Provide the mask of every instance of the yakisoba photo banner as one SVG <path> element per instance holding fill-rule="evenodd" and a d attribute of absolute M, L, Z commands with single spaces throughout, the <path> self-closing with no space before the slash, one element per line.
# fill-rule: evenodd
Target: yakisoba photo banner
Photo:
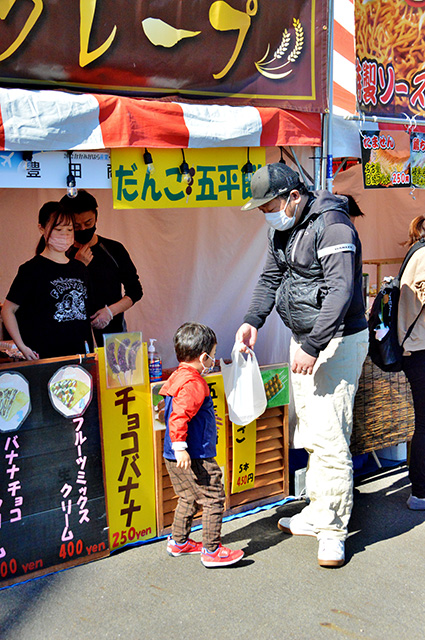
<path fill-rule="evenodd" d="M 425 21 L 425 0 L 355 0 L 356 65 L 357 87 L 357 100 L 361 111 L 368 114 L 385 115 L 425 115 L 425 52 L 423 32 L 423 25 Z"/>

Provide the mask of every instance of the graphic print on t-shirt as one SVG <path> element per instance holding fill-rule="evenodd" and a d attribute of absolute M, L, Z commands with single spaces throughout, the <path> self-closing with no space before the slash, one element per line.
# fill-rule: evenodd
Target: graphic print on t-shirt
<path fill-rule="evenodd" d="M 56 311 L 54 315 L 54 319 L 61 322 L 86 319 L 85 299 L 87 298 L 87 289 L 82 280 L 75 278 L 59 278 L 50 282 L 54 287 L 50 293 L 58 301 L 56 305 Z"/>

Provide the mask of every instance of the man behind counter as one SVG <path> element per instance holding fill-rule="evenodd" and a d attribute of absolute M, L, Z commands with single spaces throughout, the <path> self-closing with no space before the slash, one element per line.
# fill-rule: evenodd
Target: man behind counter
<path fill-rule="evenodd" d="M 74 199 L 66 195 L 60 201 L 65 210 L 73 214 L 75 221 L 74 244 L 70 249 L 67 255 L 81 261 L 88 267 L 91 289 L 91 307 L 95 311 L 91 317 L 91 322 L 95 339 L 98 346 L 103 346 L 103 333 L 117 333 L 125 330 L 124 312 L 130 308 L 142 298 L 143 292 L 136 268 L 124 246 L 119 242 L 99 236 L 96 232 L 96 224 L 98 216 L 98 207 L 96 198 L 82 188 Z M 124 296 L 122 290 L 124 286 Z"/>

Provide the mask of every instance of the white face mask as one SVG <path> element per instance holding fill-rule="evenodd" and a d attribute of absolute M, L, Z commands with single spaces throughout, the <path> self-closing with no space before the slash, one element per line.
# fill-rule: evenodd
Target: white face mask
<path fill-rule="evenodd" d="M 264 214 L 267 223 L 271 227 L 279 231 L 286 231 L 290 229 L 294 226 L 295 222 L 296 215 L 298 208 L 298 203 L 296 206 L 295 211 L 293 217 L 288 217 L 285 212 L 289 202 L 289 196 L 283 209 L 276 212 L 268 212 Z"/>
<path fill-rule="evenodd" d="M 201 375 L 206 375 L 212 372 L 215 366 L 215 359 L 214 359 L 208 354 L 206 354 L 209 359 L 211 362 L 212 363 L 210 367 L 206 367 L 203 362 L 202 365 L 203 368 L 201 372 Z"/>

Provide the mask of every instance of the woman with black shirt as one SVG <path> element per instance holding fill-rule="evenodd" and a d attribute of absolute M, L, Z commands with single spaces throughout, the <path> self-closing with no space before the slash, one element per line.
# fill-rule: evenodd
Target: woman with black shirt
<path fill-rule="evenodd" d="M 40 209 L 38 226 L 42 236 L 36 250 L 36 255 L 30 260 L 21 265 L 7 295 L 2 308 L 2 316 L 5 327 L 18 348 L 27 360 L 55 357 L 85 353 L 92 345 L 89 312 L 87 308 L 88 288 L 88 275 L 86 267 L 79 261 L 67 257 L 66 252 L 74 241 L 74 227 L 72 215 L 65 212 L 59 202 L 48 202 Z"/>

